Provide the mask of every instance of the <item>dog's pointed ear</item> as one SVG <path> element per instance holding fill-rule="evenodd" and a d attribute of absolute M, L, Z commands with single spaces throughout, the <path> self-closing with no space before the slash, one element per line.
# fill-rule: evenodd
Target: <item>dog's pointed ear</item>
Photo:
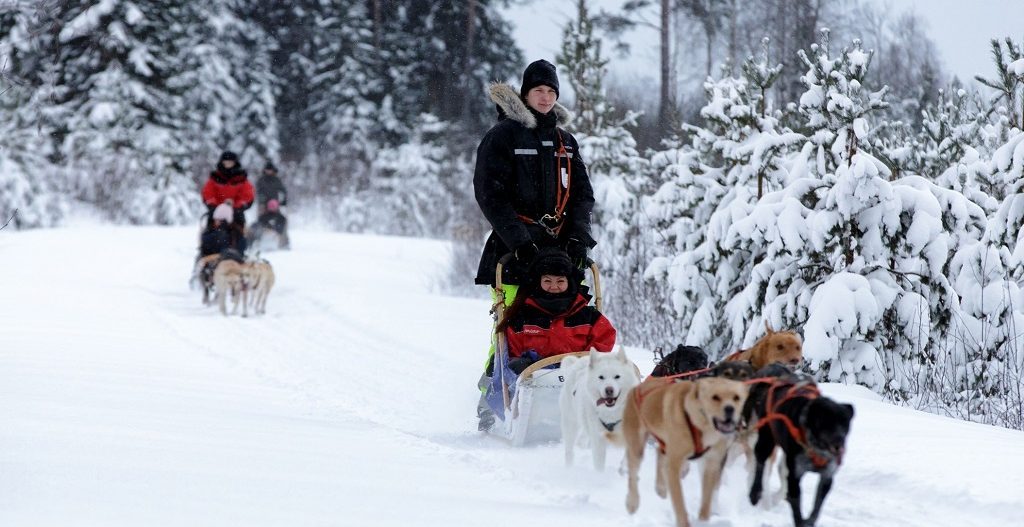
<path fill-rule="evenodd" d="M 616 353 L 616 357 L 619 361 L 623 363 L 627 363 L 628 361 L 628 357 L 627 357 L 623 347 L 620 346 L 617 352 Z"/>
<path fill-rule="evenodd" d="M 842 404 L 842 406 L 845 410 L 848 416 L 848 418 L 852 419 L 854 415 L 854 409 L 853 405 L 849 404 Z"/>
<path fill-rule="evenodd" d="M 774 333 L 774 331 L 769 322 L 767 318 L 766 318 L 764 322 L 765 324 L 766 332 L 769 336 L 770 335 Z"/>
<path fill-rule="evenodd" d="M 595 367 L 595 363 L 598 357 L 598 353 L 596 349 L 597 348 L 591 347 L 590 351 L 589 352 L 589 357 L 590 359 L 589 364 L 590 368 L 591 368 Z"/>

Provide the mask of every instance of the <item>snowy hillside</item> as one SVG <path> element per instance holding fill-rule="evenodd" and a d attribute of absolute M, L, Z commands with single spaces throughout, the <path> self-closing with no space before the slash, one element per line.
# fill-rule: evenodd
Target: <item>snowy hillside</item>
<path fill-rule="evenodd" d="M 267 254 L 279 276 L 265 318 L 223 318 L 186 287 L 196 241 L 194 228 L 80 226 L 63 229 L 0 233 L 3 302 L 0 306 L 0 526 L 490 526 L 521 525 L 654 526 L 674 523 L 669 503 L 654 496 L 652 455 L 647 456 L 641 475 L 641 507 L 635 518 L 624 512 L 625 479 L 613 469 L 594 473 L 584 452 L 575 468 L 564 469 L 560 445 L 515 450 L 476 431 L 474 385 L 484 358 L 489 322 L 486 301 L 445 297 L 434 292 L 447 260 L 447 246 L 441 242 L 298 231 L 293 234 L 294 252 Z M 826 394 L 857 407 L 848 452 L 819 524 L 828 527 L 942 526 L 989 527 L 1020 525 L 1024 498 L 1024 433 L 953 420 L 888 405 L 863 388 L 825 385 Z M 787 505 L 761 512 L 745 503 L 744 475 L 739 464 L 729 467 L 711 526 L 759 527 L 792 525 Z M 699 495 L 692 473 L 683 487 L 692 513 Z M 644 350 L 630 350 L 631 357 L 649 372 L 650 358 Z"/>

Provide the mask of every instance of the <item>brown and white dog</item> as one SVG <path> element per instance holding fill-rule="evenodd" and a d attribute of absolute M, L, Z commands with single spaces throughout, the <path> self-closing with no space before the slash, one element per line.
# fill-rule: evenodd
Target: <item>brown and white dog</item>
<path fill-rule="evenodd" d="M 802 342 L 799 335 L 791 331 L 774 331 L 765 321 L 766 335 L 757 341 L 751 348 L 737 352 L 729 356 L 724 360 L 733 361 L 749 361 L 754 370 L 759 370 L 772 363 L 779 362 L 791 368 L 795 368 L 800 365 L 803 359 L 802 354 Z"/>
<path fill-rule="evenodd" d="M 260 260 L 247 263 L 244 270 L 247 289 L 251 290 L 252 294 L 251 299 L 256 314 L 265 314 L 267 298 L 275 282 L 275 275 L 272 266 L 265 260 Z"/>
<path fill-rule="evenodd" d="M 653 436 L 658 442 L 656 489 L 659 496 L 665 497 L 667 488 L 679 527 L 689 527 L 689 522 L 682 494 L 681 478 L 687 472 L 689 460 L 704 457 L 702 481 L 702 494 L 699 518 L 704 521 L 710 518 L 712 498 L 720 483 L 723 463 L 729 445 L 740 425 L 741 413 L 749 388 L 742 382 L 722 378 L 708 377 L 694 381 L 674 382 L 658 378 L 650 378 L 629 392 L 624 410 L 622 428 L 626 446 L 626 457 L 628 473 L 627 512 L 634 513 L 640 504 L 637 486 L 638 472 L 648 437 Z"/>
<path fill-rule="evenodd" d="M 237 313 L 239 302 L 243 306 L 243 317 L 247 317 L 247 290 L 243 275 L 243 264 L 229 259 L 223 259 L 217 265 L 213 274 L 213 285 L 218 305 L 222 315 L 227 316 L 226 301 L 228 294 L 232 295 L 233 307 L 232 314 Z"/>

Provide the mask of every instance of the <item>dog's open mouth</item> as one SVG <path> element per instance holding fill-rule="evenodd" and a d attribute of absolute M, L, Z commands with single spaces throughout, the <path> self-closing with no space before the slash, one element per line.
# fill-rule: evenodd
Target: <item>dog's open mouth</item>
<path fill-rule="evenodd" d="M 724 434 L 730 434 L 736 432 L 737 428 L 737 422 L 731 419 L 727 420 L 721 420 L 717 418 L 712 418 L 713 424 L 716 430 Z"/>
<path fill-rule="evenodd" d="M 617 397 L 604 397 L 606 398 L 601 398 L 596 401 L 596 405 L 599 406 L 613 407 L 617 401 Z"/>

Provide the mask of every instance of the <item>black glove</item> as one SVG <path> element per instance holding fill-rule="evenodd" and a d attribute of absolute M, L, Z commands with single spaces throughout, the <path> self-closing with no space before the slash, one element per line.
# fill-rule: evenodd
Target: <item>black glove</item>
<path fill-rule="evenodd" d="M 565 251 L 576 268 L 582 270 L 588 266 L 589 260 L 587 255 L 588 249 L 587 245 L 575 238 L 571 238 L 567 240 L 565 247 Z"/>
<path fill-rule="evenodd" d="M 516 248 L 514 252 L 516 260 L 523 264 L 528 265 L 532 262 L 537 255 L 539 250 L 535 243 L 526 243 Z"/>

